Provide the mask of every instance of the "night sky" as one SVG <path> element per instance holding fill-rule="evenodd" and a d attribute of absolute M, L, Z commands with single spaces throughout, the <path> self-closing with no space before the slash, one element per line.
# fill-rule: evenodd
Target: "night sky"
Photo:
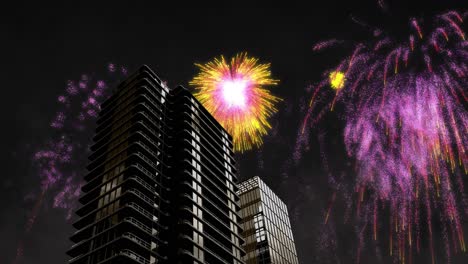
<path fill-rule="evenodd" d="M 0 190 L 0 263 L 12 263 L 20 239 L 24 239 L 24 264 L 58 264 L 67 261 L 66 250 L 72 245 L 68 238 L 74 231 L 63 210 L 51 207 L 51 195 L 46 197 L 32 231 L 25 235 L 24 226 L 35 200 L 30 197 L 39 191 L 39 180 L 31 161 L 31 154 L 51 136 L 50 121 L 57 111 L 56 97 L 64 90 L 68 79 L 77 79 L 82 73 L 96 73 L 103 70 L 109 62 L 125 65 L 131 72 L 146 63 L 172 88 L 180 84 L 186 86 L 196 72 L 195 62 L 202 63 L 222 54 L 230 56 L 242 51 L 259 58 L 261 62 L 271 62 L 272 75 L 281 83 L 272 89 L 274 94 L 285 99 L 278 105 L 279 111 L 271 120 L 273 128 L 263 148 L 237 156 L 240 180 L 259 175 L 288 205 L 300 263 L 355 263 L 357 239 L 354 223 L 343 223 L 343 213 L 339 198 L 332 212 L 330 226 L 323 227 L 324 215 L 332 193 L 327 173 L 345 174 L 352 180 L 352 164 L 346 157 L 342 141 L 342 122 L 337 111 L 327 114 L 321 124 L 310 136 L 310 149 L 297 164 L 291 161 L 300 123 L 304 116 L 299 107 L 311 97 L 304 88 L 320 79 L 322 72 L 336 64 L 349 50 L 329 52 L 317 55 L 312 52 L 312 47 L 317 41 L 333 38 L 349 40 L 362 40 L 370 37 L 369 33 L 350 19 L 354 17 L 371 24 L 380 26 L 407 37 L 408 18 L 415 16 L 429 17 L 433 14 L 451 9 L 466 10 L 461 1 L 415 1 L 388 2 L 389 14 L 383 16 L 376 1 L 325 1 L 309 1 L 308 5 L 272 6 L 234 3 L 216 7 L 211 6 L 184 7 L 182 3 L 169 7 L 153 2 L 130 1 L 125 5 L 116 4 L 99 6 L 83 3 L 33 6 L 24 3 L 3 11 L 0 17 L 1 48 L 2 100 L 0 106 L 2 140 Z M 361 257 L 361 263 L 393 263 L 387 249 L 369 239 Z M 423 243 L 420 255 L 415 257 L 415 263 L 430 263 L 428 243 Z M 444 245 L 436 242 L 437 263 L 446 263 Z M 451 257 L 452 263 L 468 263 L 468 254 L 459 254 Z M 94 131 L 90 130 L 88 137 L 72 139 L 87 145 Z M 328 170 L 324 170 L 322 153 L 326 153 Z"/>

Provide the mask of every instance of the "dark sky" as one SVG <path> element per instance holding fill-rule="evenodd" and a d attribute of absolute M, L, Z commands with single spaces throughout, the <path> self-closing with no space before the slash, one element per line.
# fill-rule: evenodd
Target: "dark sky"
<path fill-rule="evenodd" d="M 323 246 L 319 238 L 323 232 L 324 211 L 331 194 L 323 168 L 316 134 L 311 135 L 311 148 L 298 165 L 288 165 L 300 120 L 304 117 L 297 106 L 308 96 L 304 89 L 309 84 L 318 80 L 322 71 L 338 62 L 342 54 L 313 55 L 312 46 L 316 41 L 331 38 L 358 40 L 366 35 L 351 21 L 350 15 L 371 23 L 382 25 L 395 32 L 407 26 L 408 16 L 426 16 L 452 8 L 466 8 L 461 1 L 388 1 L 390 15 L 382 16 L 376 1 L 326 1 L 309 1 L 308 5 L 297 5 L 282 0 L 284 6 L 255 5 L 252 0 L 249 6 L 234 2 L 218 7 L 184 7 L 181 2 L 176 6 L 166 7 L 158 2 L 128 1 L 126 5 L 114 4 L 99 6 L 74 1 L 75 4 L 43 5 L 32 6 L 25 3 L 0 11 L 1 54 L 2 96 L 3 101 L 0 107 L 2 126 L 0 197 L 0 263 L 11 263 L 20 238 L 24 236 L 25 220 L 33 204 L 25 197 L 39 188 L 37 176 L 29 161 L 30 150 L 50 136 L 49 122 L 56 110 L 55 99 L 65 86 L 67 79 L 76 79 L 84 72 L 99 71 L 110 61 L 125 65 L 132 71 L 142 64 L 147 64 L 172 87 L 179 84 L 186 85 L 196 72 L 193 62 L 204 62 L 221 54 L 230 56 L 240 51 L 246 51 L 266 62 L 271 62 L 273 75 L 282 81 L 273 92 L 286 100 L 278 106 L 280 111 L 272 121 L 275 134 L 266 138 L 265 148 L 238 157 L 241 179 L 259 175 L 283 198 L 289 207 L 300 263 L 355 263 L 356 242 L 354 224 L 337 224 L 333 230 L 341 240 L 330 250 L 322 250 Z M 67 259 L 65 252 L 71 245 L 68 238 L 73 231 L 62 210 L 53 208 L 46 202 L 42 207 L 33 230 L 25 236 L 24 264 L 63 264 Z M 346 168 L 346 162 L 340 141 L 340 121 L 331 113 L 326 122 L 331 167 Z M 393 263 L 386 250 L 369 245 L 361 258 L 361 263 Z M 425 263 L 429 262 L 427 247 L 425 243 L 421 255 L 415 262 Z M 452 263 L 468 263 L 468 254 L 452 256 Z M 340 206 L 336 207 L 333 221 L 341 223 Z M 443 249 L 437 249 L 439 263 L 445 263 Z"/>

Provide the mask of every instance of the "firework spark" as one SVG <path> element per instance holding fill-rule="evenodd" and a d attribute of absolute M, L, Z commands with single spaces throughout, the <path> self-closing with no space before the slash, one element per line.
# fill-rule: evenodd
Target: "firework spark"
<path fill-rule="evenodd" d="M 250 57 L 245 53 L 240 53 L 232 58 L 229 62 L 222 56 L 211 61 L 205 64 L 196 64 L 200 70 L 199 74 L 194 77 L 190 84 L 195 87 L 196 91 L 195 96 L 216 119 L 233 137 L 234 147 L 235 151 L 242 152 L 260 146 L 263 142 L 262 137 L 266 135 L 271 127 L 268 118 L 278 111 L 274 104 L 281 100 L 270 93 L 266 86 L 276 85 L 278 81 L 271 78 L 270 64 L 260 64 L 256 58 Z"/>
<path fill-rule="evenodd" d="M 343 72 L 335 71 L 331 73 L 330 73 L 329 77 L 330 81 L 330 84 L 332 88 L 337 90 L 343 88 L 345 83 L 345 76 Z"/>
<path fill-rule="evenodd" d="M 462 175 L 467 173 L 468 157 L 465 148 L 468 144 L 468 113 L 466 109 L 467 97 L 468 47 L 462 27 L 463 17 L 459 13 L 452 11 L 434 17 L 434 29 L 425 32 L 418 19 L 412 19 L 408 22 L 412 30 L 407 42 L 399 42 L 384 33 L 376 35 L 373 41 L 355 45 L 350 56 L 341 61 L 337 67 L 326 73 L 326 79 L 315 87 L 301 131 L 305 133 L 317 122 L 311 122 L 311 116 L 319 118 L 337 103 L 344 105 L 345 126 L 344 139 L 348 154 L 357 161 L 357 176 L 354 183 L 356 195 L 356 214 L 363 224 L 359 227 L 359 239 L 358 260 L 363 246 L 362 235 L 368 230 L 371 237 L 377 241 L 379 228 L 384 220 L 379 215 L 379 207 L 386 205 L 391 215 L 387 235 L 389 246 L 389 254 L 404 262 L 411 258 L 412 249 L 420 250 L 422 239 L 428 237 L 433 263 L 435 262 L 433 226 L 434 215 L 438 215 L 441 223 L 447 258 L 454 252 L 466 251 L 462 220 L 468 213 Z M 337 72 L 343 72 L 347 82 L 338 81 Z M 323 89 L 328 83 L 339 92 Z M 328 221 L 330 212 L 326 211 L 325 221 Z"/>
<path fill-rule="evenodd" d="M 45 144 L 37 146 L 32 156 L 32 164 L 37 168 L 37 175 L 41 181 L 40 192 L 36 195 L 36 200 L 27 220 L 23 236 L 27 235 L 33 227 L 47 195 L 53 198 L 52 207 L 66 210 L 66 220 L 70 219 L 81 189 L 81 182 L 84 170 L 78 168 L 85 168 L 86 160 L 89 150 L 88 144 L 79 144 L 87 141 L 95 125 L 95 120 L 100 109 L 100 103 L 110 95 L 109 82 L 113 82 L 119 78 L 126 75 L 127 71 L 125 67 L 119 67 L 114 64 L 109 64 L 106 70 L 105 79 L 100 79 L 90 75 L 84 74 L 77 80 L 69 80 L 62 94 L 57 97 L 58 109 L 55 115 L 50 122 L 51 138 L 47 139 Z M 13 263 L 19 263 L 24 253 L 24 244 L 22 239 L 17 248 L 17 254 Z"/>

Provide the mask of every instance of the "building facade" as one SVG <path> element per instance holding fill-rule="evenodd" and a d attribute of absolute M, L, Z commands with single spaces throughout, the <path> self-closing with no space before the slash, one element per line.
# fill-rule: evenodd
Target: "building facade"
<path fill-rule="evenodd" d="M 239 184 L 238 196 L 240 196 L 242 225 L 243 230 L 242 235 L 245 241 L 244 248 L 246 254 L 243 258 L 247 264 L 297 264 L 298 260 L 289 218 L 287 208 L 284 202 L 257 176 L 256 176 Z"/>
<path fill-rule="evenodd" d="M 139 263 L 144 264 L 167 263 L 214 263 L 241 264 L 243 255 L 239 211 L 234 163 L 231 138 L 226 132 L 192 95 L 183 86 L 169 90 L 148 67 L 143 66 L 120 85 L 111 97 L 101 105 L 90 161 L 79 201 L 81 206 L 76 212 L 78 219 L 73 225 L 77 230 L 70 238 L 75 243 L 67 253 L 73 258 L 68 263 L 79 264 L 110 263 Z"/>

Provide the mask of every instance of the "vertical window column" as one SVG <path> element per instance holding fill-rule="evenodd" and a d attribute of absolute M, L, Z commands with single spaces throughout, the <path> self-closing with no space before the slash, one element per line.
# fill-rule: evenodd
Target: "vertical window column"
<path fill-rule="evenodd" d="M 234 186 L 232 183 L 233 179 L 232 174 L 231 161 L 229 157 L 228 134 L 224 131 L 222 131 L 223 153 L 225 171 L 227 191 L 229 212 L 231 235 L 231 241 L 233 242 L 232 251 L 235 258 L 241 259 L 241 256 L 239 248 L 240 244 L 239 238 L 235 235 L 239 233 L 237 225 L 236 226 L 237 221 L 237 217 L 234 212 L 236 212 L 236 204 L 232 201 L 235 201 Z M 238 260 L 234 259 L 233 264 L 241 264 Z"/>
<path fill-rule="evenodd" d="M 204 237 L 200 234 L 203 234 L 203 224 L 200 219 L 203 219 L 202 202 L 201 174 L 201 170 L 200 141 L 199 130 L 197 125 L 193 124 L 194 131 L 193 129 L 191 133 L 192 137 L 191 145 L 192 143 L 192 166 L 193 164 L 192 173 L 192 185 L 193 191 L 192 198 L 194 202 L 192 206 L 192 210 L 194 215 L 192 224 L 194 228 L 193 235 L 193 239 L 194 243 L 193 248 L 193 255 L 198 261 L 203 262 L 204 260 Z M 192 105 L 192 117 L 197 124 L 197 119 L 198 111 Z M 198 263 L 196 260 L 194 263 Z"/>

